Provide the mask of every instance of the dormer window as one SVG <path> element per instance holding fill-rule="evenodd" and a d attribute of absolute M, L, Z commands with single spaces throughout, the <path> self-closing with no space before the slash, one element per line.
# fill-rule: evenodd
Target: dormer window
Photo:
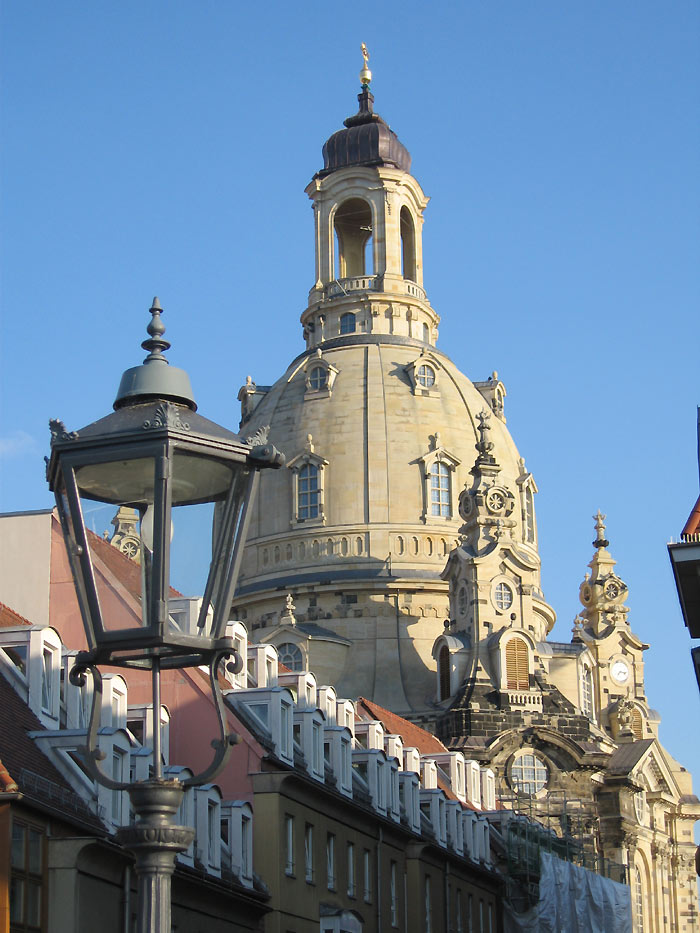
<path fill-rule="evenodd" d="M 429 388 L 435 385 L 436 377 L 435 370 L 430 366 L 426 364 L 423 364 L 418 367 L 416 374 L 416 380 L 419 385 L 424 388 Z"/>
<path fill-rule="evenodd" d="M 450 517 L 452 512 L 451 488 L 450 479 L 450 471 L 447 465 L 442 462 L 437 462 L 432 469 L 430 479 L 431 503 L 431 516 Z"/>
<path fill-rule="evenodd" d="M 314 464 L 307 464 L 299 470 L 298 479 L 298 519 L 305 520 L 318 517 L 320 495 L 318 469 Z"/>
<path fill-rule="evenodd" d="M 514 637 L 507 644 L 505 650 L 506 673 L 507 689 L 512 690 L 527 690 L 529 686 L 529 655 L 527 643 L 522 638 Z"/>
<path fill-rule="evenodd" d="M 309 387 L 313 390 L 319 390 L 325 388 L 327 385 L 327 372 L 324 366 L 315 365 L 309 372 Z"/>
<path fill-rule="evenodd" d="M 295 517 L 297 522 L 323 523 L 324 517 L 323 503 L 324 481 L 324 469 L 329 463 L 314 452 L 312 438 L 309 434 L 305 451 L 290 461 L 288 467 L 294 472 L 294 501 Z"/>

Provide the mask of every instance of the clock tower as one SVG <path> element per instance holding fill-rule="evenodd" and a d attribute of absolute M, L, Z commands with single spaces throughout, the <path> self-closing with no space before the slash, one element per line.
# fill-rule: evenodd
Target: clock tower
<path fill-rule="evenodd" d="M 641 739 L 657 733 L 650 721 L 644 686 L 643 653 L 650 646 L 641 641 L 631 630 L 628 619 L 629 608 L 624 604 L 629 590 L 625 583 L 614 570 L 616 562 L 608 550 L 609 542 L 606 537 L 605 516 L 600 511 L 594 516 L 596 536 L 594 542 L 595 552 L 579 591 L 579 597 L 584 610 L 575 619 L 573 641 L 585 644 L 595 661 L 592 667 L 594 686 L 602 722 L 617 740 L 633 737 Z"/>

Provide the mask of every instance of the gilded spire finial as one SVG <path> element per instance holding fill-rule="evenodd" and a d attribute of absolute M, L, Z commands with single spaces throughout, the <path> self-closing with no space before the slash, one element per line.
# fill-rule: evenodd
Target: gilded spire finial
<path fill-rule="evenodd" d="M 363 58 L 363 66 L 359 75 L 361 84 L 363 88 L 369 88 L 372 78 L 372 74 L 368 66 L 369 58 L 369 53 L 366 44 L 361 42 L 361 47 Z"/>

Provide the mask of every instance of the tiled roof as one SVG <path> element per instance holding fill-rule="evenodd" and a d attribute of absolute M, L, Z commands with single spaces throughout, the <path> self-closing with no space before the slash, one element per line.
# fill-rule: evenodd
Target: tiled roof
<path fill-rule="evenodd" d="M 700 497 L 699 497 L 681 533 L 682 535 L 697 534 L 700 530 Z"/>
<path fill-rule="evenodd" d="M 99 831 L 104 831 L 97 817 L 87 809 L 87 805 L 78 797 L 62 775 L 29 736 L 29 732 L 44 731 L 44 727 L 4 676 L 0 675 L 0 708 L 2 712 L 3 726 L 0 732 L 0 757 L 7 772 L 14 780 L 25 799 L 60 811 L 67 821 L 77 817 L 82 824 L 88 823 Z M 50 789 L 51 793 L 47 793 L 46 788 Z"/>
<path fill-rule="evenodd" d="M 416 747 L 423 754 L 441 754 L 449 751 L 443 743 L 429 732 L 377 704 L 359 696 L 356 706 L 360 718 L 366 718 L 381 721 L 388 733 L 401 735 L 404 745 L 408 747 Z"/>
<path fill-rule="evenodd" d="M 11 628 L 19 626 L 31 626 L 32 623 L 4 604 L 0 602 L 0 628 Z"/>

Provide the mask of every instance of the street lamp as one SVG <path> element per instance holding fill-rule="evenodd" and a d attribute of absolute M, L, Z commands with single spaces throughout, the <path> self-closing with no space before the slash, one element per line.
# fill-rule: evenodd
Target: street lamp
<path fill-rule="evenodd" d="M 137 821 L 118 831 L 117 839 L 134 852 L 139 883 L 139 932 L 170 933 L 170 886 L 176 853 L 187 850 L 195 831 L 172 823 L 186 786 L 205 784 L 223 767 L 237 738 L 229 733 L 217 672 L 222 661 L 235 673 L 243 664 L 225 633 L 260 469 L 281 467 L 285 460 L 261 431 L 248 441 L 197 414 L 187 373 L 169 365 L 162 352 L 168 348 L 157 297 L 150 310 L 149 337 L 141 346 L 150 352 L 143 364 L 124 372 L 112 413 L 77 432 L 68 432 L 61 421 L 51 421 L 51 457 L 47 464 L 47 481 L 55 496 L 89 649 L 79 653 L 71 673 L 72 682 L 83 685 L 87 671 L 92 675 L 95 689 L 86 749 L 87 764 L 96 780 L 115 791 L 128 790 Z M 101 770 L 97 737 L 100 724 L 102 681 L 98 664 L 118 667 L 148 669 L 152 672 L 153 710 L 153 766 L 150 780 L 131 784 L 115 780 Z M 221 736 L 212 742 L 215 752 L 210 766 L 185 782 L 163 780 L 160 735 L 160 670 L 208 665 Z M 84 510 L 94 502 L 134 508 L 139 515 L 141 538 L 141 619 L 102 610 L 91 553 L 94 537 L 85 527 Z M 172 512 L 200 507 L 211 504 L 213 551 L 195 633 L 180 629 L 169 614 Z"/>

